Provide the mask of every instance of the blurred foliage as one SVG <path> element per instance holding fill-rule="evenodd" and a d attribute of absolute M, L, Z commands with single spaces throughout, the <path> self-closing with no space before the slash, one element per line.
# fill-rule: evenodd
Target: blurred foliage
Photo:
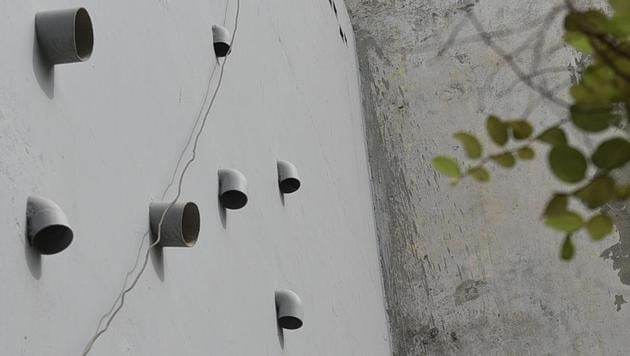
<path fill-rule="evenodd" d="M 593 240 L 600 240 L 613 232 L 613 220 L 599 209 L 603 206 L 614 201 L 630 199 L 630 185 L 617 182 L 610 173 L 627 165 L 630 160 L 630 143 L 626 137 L 616 137 L 603 140 L 593 152 L 584 152 L 570 143 L 563 124 L 570 123 L 573 128 L 586 134 L 595 134 L 612 127 L 618 127 L 627 124 L 630 107 L 630 0 L 608 0 L 614 15 L 610 16 L 599 10 L 578 10 L 567 1 L 568 12 L 564 20 L 564 40 L 578 51 L 590 56 L 590 63 L 583 71 L 578 81 L 570 88 L 571 102 L 567 108 L 569 119 L 535 133 L 533 126 L 527 119 L 504 119 L 492 114 L 486 120 L 486 132 L 491 142 L 501 150 L 483 157 L 484 147 L 473 133 L 459 131 L 453 136 L 462 146 L 469 163 L 463 166 L 454 158 L 446 156 L 435 157 L 432 162 L 435 170 L 450 178 L 450 185 L 455 185 L 468 176 L 479 182 L 490 181 L 490 174 L 485 165 L 493 164 L 506 169 L 514 168 L 519 161 L 534 160 L 536 143 L 550 146 L 547 159 L 551 173 L 568 186 L 567 191 L 554 193 L 544 208 L 543 217 L 545 225 L 564 234 L 564 241 L 561 246 L 560 255 L 562 259 L 569 260 L 575 256 L 575 247 L 572 240 L 577 231 L 585 230 Z M 587 217 L 569 208 L 571 201 L 579 201 L 592 216 Z"/>

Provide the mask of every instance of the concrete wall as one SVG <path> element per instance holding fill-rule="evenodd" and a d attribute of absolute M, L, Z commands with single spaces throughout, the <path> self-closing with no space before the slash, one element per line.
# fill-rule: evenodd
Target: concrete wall
<path fill-rule="evenodd" d="M 517 62 L 527 70 L 560 67 L 565 70 L 536 78 L 536 82 L 563 90 L 573 77 L 582 59 L 560 43 L 561 22 L 554 21 L 543 44 L 544 61 L 536 61 L 535 49 L 543 16 L 561 1 L 347 0 L 356 34 L 366 116 L 370 163 L 374 182 L 373 193 L 395 355 L 444 354 L 475 355 L 625 355 L 629 347 L 630 310 L 624 303 L 630 299 L 628 248 L 628 209 L 613 206 L 615 214 L 627 223 L 617 225 L 623 233 L 594 244 L 586 235 L 577 238 L 577 258 L 570 264 L 558 259 L 562 236 L 546 229 L 538 218 L 551 191 L 560 185 L 547 174 L 545 159 L 529 164 L 522 163 L 511 172 L 492 167 L 493 180 L 488 186 L 466 181 L 456 188 L 449 187 L 445 178 L 437 176 L 429 165 L 433 156 L 443 154 L 464 157 L 451 135 L 458 129 L 484 134 L 484 118 L 491 113 L 511 118 L 529 115 L 539 129 L 566 116 L 565 109 L 549 104 L 519 82 L 503 60 L 483 43 L 464 13 L 470 8 L 501 45 L 512 51 L 529 39 Z M 536 146 L 539 156 L 544 156 L 547 148 Z M 586 145 L 596 144 L 574 136 Z"/>
<path fill-rule="evenodd" d="M 227 64 L 223 85 L 199 144 L 198 156 L 184 182 L 182 199 L 198 203 L 202 217 L 200 239 L 193 249 L 164 249 L 163 255 L 153 254 L 147 270 L 108 332 L 96 344 L 91 355 L 382 355 L 390 353 L 371 200 L 354 42 L 344 4 L 337 3 L 338 19 L 327 1 L 265 1 L 243 1 L 235 48 Z M 0 227 L 0 352 L 4 355 L 78 355 L 118 293 L 126 273 L 132 266 L 143 235 L 148 230 L 148 204 L 161 198 L 194 122 L 215 60 L 211 48 L 210 25 L 224 22 L 227 1 L 129 1 L 1 0 L 0 5 Z M 35 47 L 33 23 L 37 11 L 85 5 L 90 11 L 96 32 L 93 57 L 87 63 L 58 66 L 52 75 L 47 74 Z M 73 244 L 59 255 L 39 257 L 25 243 L 25 204 L 31 193 L 49 197 L 64 208 L 76 233 Z M 222 215 L 217 200 L 217 168 L 238 168 L 250 179 L 250 203 L 242 210 Z M 279 334 L 275 322 L 274 289 L 291 288 L 301 295 L 306 313 L 303 329 Z M 277 188 L 276 159 L 288 159 L 297 165 L 303 178 L 302 190 L 282 200 Z M 227 8 L 226 27 L 233 28 L 236 2 L 232 0 Z M 340 39 L 339 24 L 346 30 L 347 45 Z"/>

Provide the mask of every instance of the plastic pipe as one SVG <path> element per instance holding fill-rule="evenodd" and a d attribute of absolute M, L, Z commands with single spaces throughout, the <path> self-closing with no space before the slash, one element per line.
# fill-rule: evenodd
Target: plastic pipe
<path fill-rule="evenodd" d="M 71 243 L 73 239 L 73 232 L 69 224 L 67 217 L 61 208 L 51 200 L 45 198 L 34 196 L 30 196 L 27 201 L 27 230 L 28 240 L 32 247 L 40 253 L 46 255 L 56 254 L 66 249 Z"/>
<path fill-rule="evenodd" d="M 161 228 L 160 240 L 157 246 L 168 247 L 193 247 L 197 241 L 200 229 L 200 215 L 197 205 L 191 202 L 178 202 L 170 207 L 164 218 Z M 153 238 L 157 240 L 159 224 L 165 210 L 170 206 L 171 202 L 156 202 L 150 204 L 150 225 Z"/>
<path fill-rule="evenodd" d="M 230 52 L 231 35 L 229 31 L 225 27 L 218 25 L 212 25 L 213 43 L 216 57 L 223 57 L 227 56 Z"/>
<path fill-rule="evenodd" d="M 219 198 L 223 206 L 228 209 L 241 209 L 248 203 L 247 186 L 248 185 L 246 177 L 239 171 L 232 169 L 222 169 L 218 171 L 219 179 Z"/>
<path fill-rule="evenodd" d="M 298 171 L 295 165 L 287 161 L 277 160 L 278 179 L 279 187 L 281 192 L 285 194 L 293 193 L 299 189 L 301 185 L 301 181 L 299 177 Z"/>
<path fill-rule="evenodd" d="M 292 330 L 301 328 L 303 324 L 303 308 L 301 299 L 296 293 L 290 290 L 282 289 L 275 292 L 275 297 L 277 317 L 279 326 L 285 329 L 290 329 Z"/>
<path fill-rule="evenodd" d="M 94 38 L 92 24 L 89 14 L 85 8 L 70 9 L 40 12 L 36 14 L 35 21 L 35 28 L 38 44 L 47 61 L 51 64 L 60 64 L 86 61 L 92 54 Z"/>

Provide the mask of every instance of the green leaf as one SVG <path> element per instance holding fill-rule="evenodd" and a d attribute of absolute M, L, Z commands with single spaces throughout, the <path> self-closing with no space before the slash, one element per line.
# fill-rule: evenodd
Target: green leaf
<path fill-rule="evenodd" d="M 572 123 L 577 127 L 588 132 L 599 132 L 605 130 L 612 124 L 619 121 L 619 115 L 614 110 L 611 105 L 583 105 L 577 104 L 572 106 L 570 110 Z"/>
<path fill-rule="evenodd" d="M 557 214 L 552 215 L 546 218 L 545 223 L 548 227 L 561 231 L 568 232 L 573 232 L 578 230 L 582 227 L 583 223 L 581 216 L 574 212 L 569 211 L 565 211 Z"/>
<path fill-rule="evenodd" d="M 567 31 L 564 36 L 565 42 L 569 44 L 577 50 L 583 53 L 588 54 L 593 53 L 593 49 L 591 46 L 588 36 L 578 32 Z"/>
<path fill-rule="evenodd" d="M 570 260 L 574 257 L 575 253 L 575 248 L 572 242 L 570 234 L 566 235 L 566 236 L 561 248 L 561 258 L 566 261 Z"/>
<path fill-rule="evenodd" d="M 539 141 L 553 145 L 567 145 L 568 141 L 566 135 L 562 129 L 557 127 L 553 127 L 540 134 L 537 138 Z"/>
<path fill-rule="evenodd" d="M 615 12 L 615 16 L 626 15 L 630 16 L 630 1 L 626 0 L 609 0 L 609 2 L 611 6 L 614 10 Z"/>
<path fill-rule="evenodd" d="M 520 159 L 525 160 L 531 160 L 535 158 L 535 151 L 530 147 L 523 147 L 517 151 L 517 155 Z"/>
<path fill-rule="evenodd" d="M 630 2 L 627 0 L 610 0 L 609 2 L 615 12 L 613 17 L 611 20 L 611 25 L 615 30 L 616 33 L 626 34 L 626 35 L 630 34 Z"/>
<path fill-rule="evenodd" d="M 575 194 L 589 209 L 595 209 L 605 204 L 614 198 L 615 181 L 610 176 L 602 176 L 597 178 L 584 187 L 577 191 Z"/>
<path fill-rule="evenodd" d="M 472 176 L 476 181 L 483 182 L 488 182 L 490 179 L 490 175 L 488 171 L 483 167 L 478 166 L 480 167 L 474 167 L 470 169 L 469 168 L 468 174 Z"/>
<path fill-rule="evenodd" d="M 581 152 L 568 146 L 554 146 L 549 155 L 549 162 L 552 172 L 561 180 L 568 183 L 577 183 L 584 179 L 587 168 L 587 161 Z"/>
<path fill-rule="evenodd" d="M 508 125 L 501 121 L 498 117 L 492 115 L 487 118 L 486 124 L 486 128 L 489 136 L 495 144 L 500 145 L 498 146 L 503 146 L 507 143 L 508 139 Z"/>
<path fill-rule="evenodd" d="M 601 143 L 591 158 L 594 164 L 599 168 L 608 170 L 620 167 L 626 164 L 630 159 L 630 142 L 622 138 L 614 138 Z"/>
<path fill-rule="evenodd" d="M 519 140 L 523 140 L 529 138 L 533 132 L 532 126 L 525 120 L 516 120 L 508 122 L 508 123 L 512 130 L 512 134 L 515 139 Z"/>
<path fill-rule="evenodd" d="M 609 2 L 615 12 L 614 16 L 611 20 L 611 25 L 614 29 L 615 33 L 629 35 L 630 33 L 630 1 L 626 0 L 610 0 Z"/>
<path fill-rule="evenodd" d="M 587 30 L 591 33 L 606 33 L 608 29 L 608 17 L 603 12 L 596 10 L 583 11 L 585 12 L 571 11 L 565 18 L 565 29 L 568 31 L 584 33 L 584 30 Z"/>
<path fill-rule="evenodd" d="M 630 74 L 630 58 L 627 54 L 630 47 L 627 37 L 630 35 L 630 27 L 628 24 L 619 23 L 611 25 L 606 35 L 602 35 L 593 41 L 593 46 L 601 60 L 603 62 L 612 69 L 615 74 L 623 78 L 627 78 Z M 625 37 L 621 40 L 613 39 L 610 38 L 614 36 L 618 36 Z"/>
<path fill-rule="evenodd" d="M 579 105 L 594 105 L 597 112 L 602 112 L 601 107 L 611 106 L 610 104 L 624 99 L 624 90 L 626 83 L 620 81 L 615 72 L 610 66 L 600 63 L 595 63 L 588 66 L 583 72 L 579 82 L 572 86 L 570 90 L 572 96 L 575 100 L 575 103 Z M 598 49 L 602 46 L 598 41 Z M 596 110 L 590 109 L 591 113 Z"/>
<path fill-rule="evenodd" d="M 615 187 L 615 198 L 619 200 L 626 200 L 630 199 L 630 184 L 625 184 L 627 185 L 619 185 Z"/>
<path fill-rule="evenodd" d="M 568 195 L 564 194 L 555 194 L 549 202 L 548 202 L 542 217 L 548 217 L 561 214 L 567 212 L 568 204 Z"/>
<path fill-rule="evenodd" d="M 482 146 L 479 141 L 476 137 L 468 133 L 463 132 L 459 132 L 454 134 L 454 138 L 461 142 L 467 155 L 471 159 L 479 159 L 482 155 Z"/>
<path fill-rule="evenodd" d="M 444 175 L 449 177 L 458 178 L 462 177 L 462 173 L 458 164 L 453 158 L 446 156 L 437 156 L 432 161 L 433 168 L 440 173 Z"/>
<path fill-rule="evenodd" d="M 507 152 L 502 154 L 492 156 L 489 158 L 502 167 L 507 168 L 511 168 L 515 165 L 516 161 L 514 157 L 511 152 Z"/>
<path fill-rule="evenodd" d="M 619 16 L 615 15 L 610 21 L 609 25 L 611 30 L 611 34 L 619 37 L 627 37 L 630 33 L 630 16 L 626 15 Z"/>
<path fill-rule="evenodd" d="M 587 222 L 586 227 L 590 235 L 593 240 L 601 240 L 606 236 L 613 232 L 613 220 L 609 216 L 602 214 L 598 214 L 592 218 Z"/>

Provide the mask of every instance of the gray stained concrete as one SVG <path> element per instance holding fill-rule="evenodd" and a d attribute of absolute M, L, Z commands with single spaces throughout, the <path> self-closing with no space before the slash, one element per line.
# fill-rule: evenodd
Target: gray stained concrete
<path fill-rule="evenodd" d="M 511 51 L 528 41 L 517 62 L 529 72 L 544 69 L 548 74 L 536 77 L 536 81 L 562 93 L 584 61 L 560 42 L 561 22 L 556 19 L 545 32 L 538 32 L 546 14 L 560 1 L 410 1 L 347 0 L 355 32 L 361 74 L 369 158 L 373 182 L 373 198 L 395 355 L 625 355 L 630 349 L 630 285 L 628 210 L 623 206 L 609 207 L 618 219 L 619 233 L 598 243 L 581 234 L 577 239 L 577 258 L 570 264 L 558 259 L 562 236 L 545 228 L 539 218 L 547 196 L 561 185 L 547 174 L 545 158 L 532 163 L 521 163 L 511 172 L 492 167 L 493 181 L 485 186 L 467 181 L 453 189 L 430 168 L 430 160 L 439 153 L 464 158 L 451 134 L 464 129 L 482 134 L 486 115 L 493 113 L 507 117 L 531 116 L 537 130 L 566 116 L 565 110 L 546 101 L 519 82 L 509 66 L 483 43 L 465 14 L 469 9 L 500 44 Z M 572 139 L 591 147 L 596 143 L 578 136 Z M 546 148 L 536 145 L 538 156 L 545 156 Z M 538 61 L 535 48 L 541 48 L 544 55 Z M 486 144 L 487 153 L 497 149 Z"/>

